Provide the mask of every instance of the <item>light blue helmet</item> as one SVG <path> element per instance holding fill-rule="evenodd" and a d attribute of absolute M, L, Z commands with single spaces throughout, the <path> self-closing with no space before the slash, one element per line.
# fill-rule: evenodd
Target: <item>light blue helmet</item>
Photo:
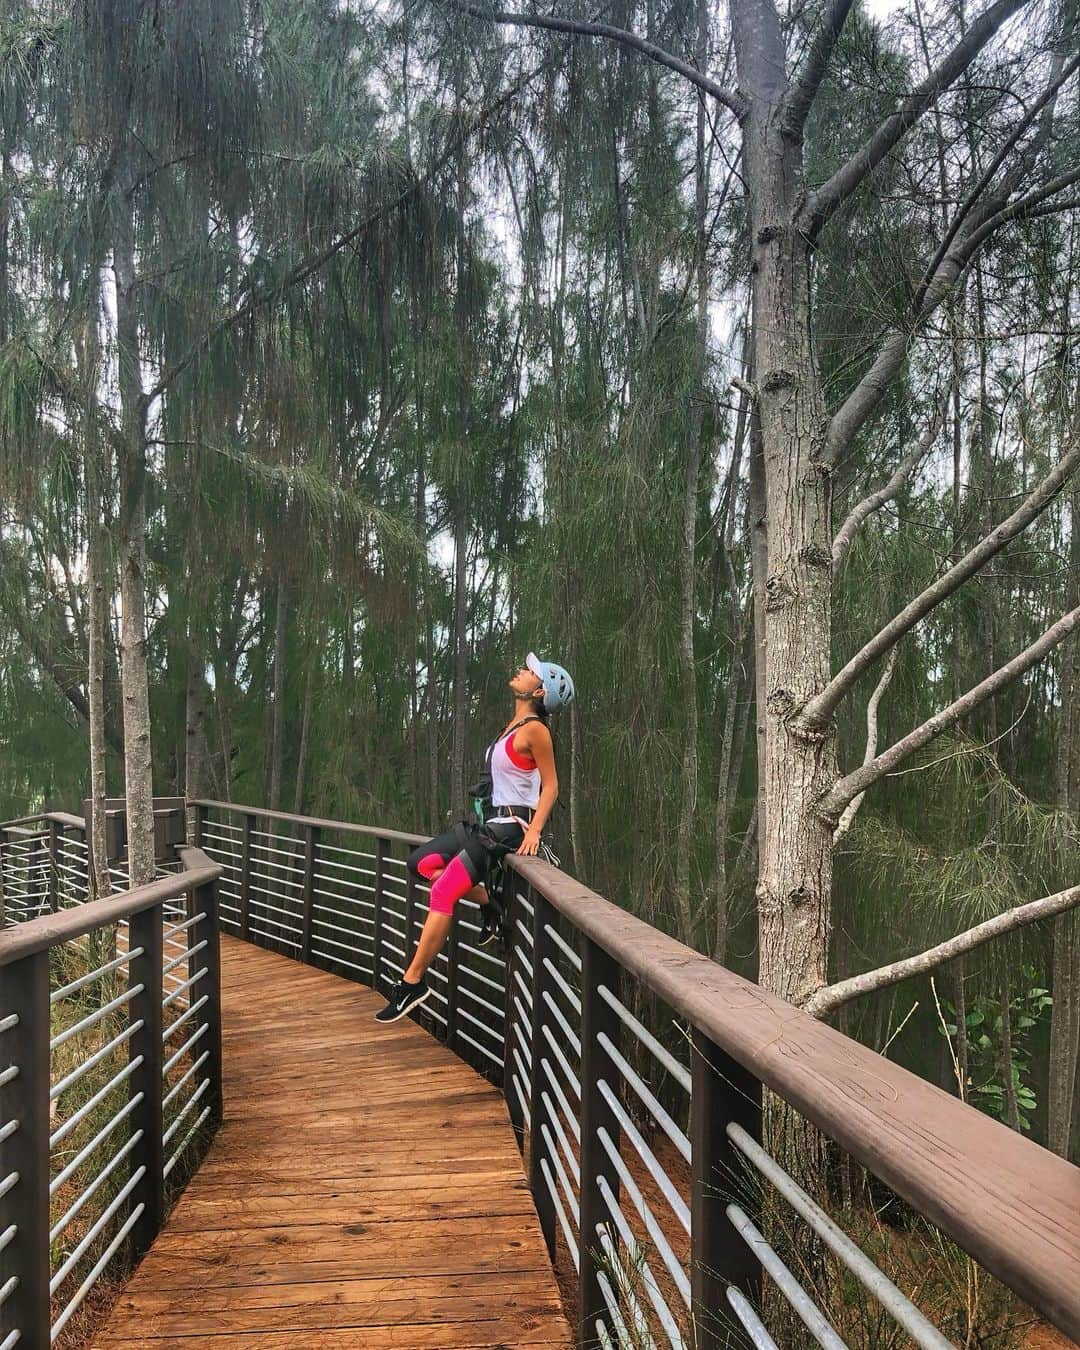
<path fill-rule="evenodd" d="M 529 652 L 525 665 L 543 682 L 544 698 L 544 707 L 550 712 L 556 711 L 570 703 L 575 695 L 573 680 L 565 668 L 553 662 L 540 660 L 533 652 Z"/>

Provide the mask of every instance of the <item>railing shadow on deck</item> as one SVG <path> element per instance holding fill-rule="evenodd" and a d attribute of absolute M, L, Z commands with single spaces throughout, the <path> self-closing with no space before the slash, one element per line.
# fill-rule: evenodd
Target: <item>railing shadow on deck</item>
<path fill-rule="evenodd" d="M 416 1020 L 500 1087 L 527 1164 L 530 1187 L 552 1258 L 565 1251 L 576 1272 L 582 1345 L 774 1346 L 758 1315 L 763 1268 L 818 1345 L 845 1344 L 761 1233 L 755 1204 L 777 1195 L 921 1347 L 951 1344 L 760 1147 L 762 1088 L 777 1095 L 1064 1333 L 1080 1337 L 1080 1170 L 894 1064 L 653 929 L 543 862 L 513 858 L 508 883 L 512 943 L 505 957 L 477 945 L 476 908 L 465 904 L 431 976 L 433 996 Z M 216 885 L 221 928 L 254 943 L 386 992 L 399 976 L 425 916 L 424 888 L 405 869 L 405 857 L 420 835 L 204 800 L 189 803 L 191 838 L 221 873 Z M 670 1036 L 639 1018 L 644 994 L 663 1007 Z M 0 1102 L 0 1180 L 12 1170 L 3 1134 L 4 1098 Z M 0 1245 L 7 1214 L 0 1197 Z"/>

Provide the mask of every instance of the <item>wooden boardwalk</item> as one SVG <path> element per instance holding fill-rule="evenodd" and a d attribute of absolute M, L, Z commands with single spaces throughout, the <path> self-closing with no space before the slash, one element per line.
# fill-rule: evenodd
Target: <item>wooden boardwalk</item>
<path fill-rule="evenodd" d="M 382 1000 L 367 989 L 233 939 L 222 938 L 224 1122 L 210 1152 L 96 1338 L 95 1347 L 207 1347 L 211 1350 L 414 1347 L 571 1346 L 572 1342 L 503 1102 L 498 1091 L 407 1019 L 385 1029 L 371 1020 Z"/>

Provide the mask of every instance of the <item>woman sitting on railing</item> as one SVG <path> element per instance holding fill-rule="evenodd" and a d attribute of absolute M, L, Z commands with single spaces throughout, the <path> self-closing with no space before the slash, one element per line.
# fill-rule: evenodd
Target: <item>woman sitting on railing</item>
<path fill-rule="evenodd" d="M 565 668 L 530 655 L 509 683 L 515 702 L 513 719 L 487 750 L 485 776 L 473 791 L 477 807 L 476 818 L 459 824 L 415 849 L 408 858 L 408 870 L 430 882 L 431 905 L 412 959 L 376 1020 L 387 1024 L 400 1019 L 426 1000 L 430 992 L 424 977 L 449 934 L 457 901 L 467 896 L 480 902 L 482 918 L 480 945 L 487 945 L 499 935 L 503 919 L 502 907 L 485 883 L 492 866 L 510 852 L 533 856 L 540 850 L 542 832 L 559 794 L 552 739 L 547 723 L 548 714 L 568 704 L 574 696 L 574 684 Z"/>

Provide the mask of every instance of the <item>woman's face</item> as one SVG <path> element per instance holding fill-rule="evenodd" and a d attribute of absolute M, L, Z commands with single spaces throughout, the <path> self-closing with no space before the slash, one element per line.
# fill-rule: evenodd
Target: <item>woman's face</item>
<path fill-rule="evenodd" d="M 514 693 L 522 697 L 533 697 L 543 689 L 543 682 L 524 663 L 509 681 L 509 686 Z"/>

